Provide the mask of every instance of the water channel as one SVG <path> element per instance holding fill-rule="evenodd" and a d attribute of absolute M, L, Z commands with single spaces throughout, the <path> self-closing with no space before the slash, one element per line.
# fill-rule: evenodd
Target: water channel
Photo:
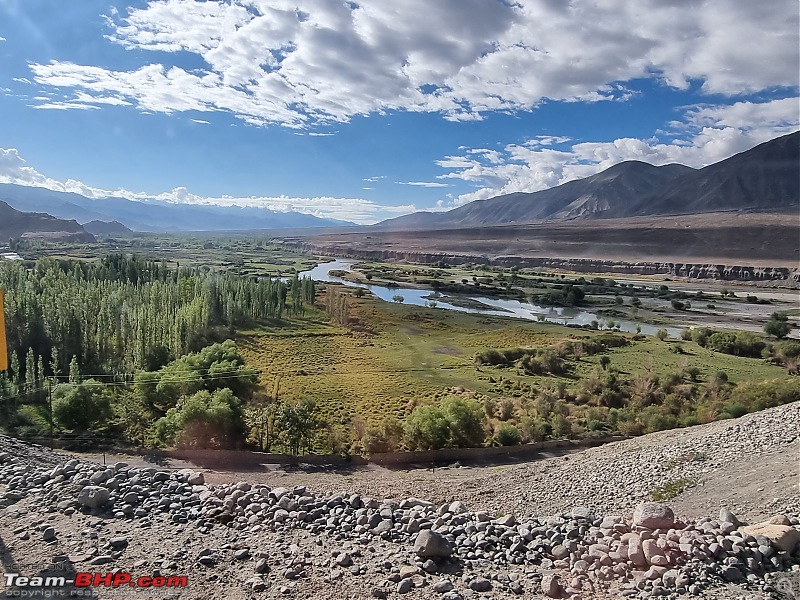
<path fill-rule="evenodd" d="M 448 303 L 431 289 L 408 287 L 392 287 L 352 282 L 330 275 L 331 270 L 352 271 L 352 265 L 360 261 L 344 259 L 338 259 L 323 263 L 310 270 L 299 273 L 299 277 L 310 277 L 316 281 L 340 283 L 352 287 L 360 287 L 368 290 L 377 297 L 385 301 L 392 301 L 394 296 L 401 295 L 404 303 L 417 306 L 427 306 L 430 300 L 435 300 L 437 309 L 450 310 L 471 313 L 518 318 L 533 321 L 543 321 L 567 325 L 588 325 L 595 321 L 604 327 L 606 319 L 594 313 L 571 307 L 555 307 L 541 306 L 516 300 L 492 298 L 481 296 L 461 296 L 485 305 L 487 308 L 468 308 Z M 635 332 L 638 325 L 644 335 L 655 335 L 660 327 L 628 320 L 613 318 L 621 331 Z M 679 337 L 682 329 L 674 327 L 664 327 L 671 337 Z"/>

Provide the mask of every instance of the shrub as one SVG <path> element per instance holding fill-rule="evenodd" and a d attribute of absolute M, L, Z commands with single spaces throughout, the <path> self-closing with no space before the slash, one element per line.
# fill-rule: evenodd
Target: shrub
<path fill-rule="evenodd" d="M 783 359 L 788 359 L 800 357 L 800 342 L 787 340 L 776 344 L 774 348 L 777 355 Z"/>
<path fill-rule="evenodd" d="M 715 351 L 739 356 L 752 357 L 756 358 L 760 357 L 766 346 L 765 342 L 753 334 L 748 332 L 714 332 L 708 338 L 707 343 L 708 347 Z"/>
<path fill-rule="evenodd" d="M 521 435 L 519 430 L 514 426 L 510 424 L 504 424 L 499 430 L 496 437 L 499 444 L 503 446 L 510 446 L 519 445 L 521 442 Z"/>
<path fill-rule="evenodd" d="M 425 450 L 438 449 L 450 446 L 461 447 L 476 447 L 483 444 L 485 436 L 485 417 L 481 404 L 476 400 L 457 397 L 444 398 L 438 406 L 427 405 L 416 408 L 407 419 L 404 427 L 406 444 L 412 450 Z"/>
<path fill-rule="evenodd" d="M 664 341 L 668 336 L 668 331 L 662 328 L 657 331 L 656 336 L 657 336 L 659 340 Z"/>
<path fill-rule="evenodd" d="M 232 448 L 243 439 L 245 427 L 240 402 L 230 389 L 224 388 L 211 392 L 203 390 L 180 400 L 175 408 L 170 408 L 165 416 L 156 421 L 151 429 L 150 440 L 160 446 L 175 445 L 186 447 L 207 448 Z"/>
<path fill-rule="evenodd" d="M 572 432 L 572 425 L 565 415 L 558 413 L 554 413 L 551 419 L 553 435 L 558 438 L 566 438 L 570 436 Z"/>
<path fill-rule="evenodd" d="M 367 427 L 362 437 L 362 448 L 367 454 L 393 452 L 398 450 L 403 437 L 403 427 L 399 420 L 393 417 L 387 417 L 378 427 Z"/>
<path fill-rule="evenodd" d="M 715 330 L 705 327 L 700 327 L 691 331 L 691 339 L 701 347 L 705 347 L 707 343 L 708 338 Z"/>
<path fill-rule="evenodd" d="M 720 418 L 724 419 L 733 418 L 737 418 L 742 416 L 748 413 L 747 407 L 740 403 L 736 402 L 732 402 L 732 403 L 725 405 L 721 414 L 720 413 Z"/>
<path fill-rule="evenodd" d="M 404 427 L 404 433 L 406 444 L 410 450 L 429 450 L 445 448 L 449 441 L 449 423 L 438 406 L 422 406 L 415 409 L 406 420 Z"/>
<path fill-rule="evenodd" d="M 800 382 L 796 379 L 787 379 L 785 380 L 774 380 L 757 383 L 745 383 L 736 388 L 731 395 L 731 404 L 742 404 L 751 412 L 794 402 L 800 401 Z"/>
<path fill-rule="evenodd" d="M 511 398 L 503 398 L 500 403 L 500 413 L 499 417 L 501 421 L 506 421 L 512 418 L 514 414 L 515 408 L 515 401 Z"/>
<path fill-rule="evenodd" d="M 450 397 L 443 400 L 440 405 L 443 414 L 448 423 L 450 431 L 449 441 L 450 445 L 458 447 L 477 447 L 483 444 L 485 436 L 485 419 L 481 405 L 476 400 L 456 397 Z"/>
<path fill-rule="evenodd" d="M 779 339 L 781 339 L 787 336 L 791 330 L 791 326 L 788 322 L 788 318 L 785 313 L 777 312 L 772 315 L 770 320 L 765 324 L 764 329 L 766 334 L 774 336 Z"/>
<path fill-rule="evenodd" d="M 526 417 L 521 421 L 520 426 L 524 439 L 530 442 L 540 442 L 544 440 L 550 435 L 552 428 L 549 423 L 544 420 L 531 417 Z"/>
<path fill-rule="evenodd" d="M 112 413 L 111 403 L 108 388 L 100 382 L 92 379 L 79 383 L 59 384 L 53 391 L 53 416 L 56 423 L 67 429 L 84 431 L 89 430 L 111 417 Z"/>

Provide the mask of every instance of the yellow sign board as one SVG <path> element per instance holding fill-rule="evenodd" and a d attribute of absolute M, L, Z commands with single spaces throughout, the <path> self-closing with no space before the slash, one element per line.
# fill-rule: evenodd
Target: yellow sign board
<path fill-rule="evenodd" d="M 7 348 L 5 328 L 4 307 L 4 292 L 0 288 L 0 371 L 4 371 L 8 369 L 8 365 Z"/>

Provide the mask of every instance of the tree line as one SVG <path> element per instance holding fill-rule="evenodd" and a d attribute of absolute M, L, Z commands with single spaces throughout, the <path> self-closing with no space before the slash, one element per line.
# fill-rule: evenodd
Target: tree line
<path fill-rule="evenodd" d="M 315 291 L 313 280 L 295 277 L 287 281 L 270 278 L 247 278 L 228 273 L 186 267 L 168 268 L 166 263 L 116 253 L 92 263 L 47 258 L 39 260 L 31 271 L 18 263 L 4 264 L 0 270 L 0 287 L 5 290 L 5 317 L 11 367 L 7 377 L 16 385 L 33 383 L 36 378 L 65 374 L 74 357 L 83 373 L 122 374 L 144 369 L 152 370 L 177 357 L 206 346 L 223 332 L 228 335 L 237 327 L 253 322 L 281 318 L 285 311 L 302 312 L 304 303 L 313 303 Z"/>

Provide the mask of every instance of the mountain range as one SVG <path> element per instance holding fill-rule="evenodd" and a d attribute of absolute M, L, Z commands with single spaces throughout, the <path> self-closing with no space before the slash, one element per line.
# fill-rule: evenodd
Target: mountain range
<path fill-rule="evenodd" d="M 224 231 L 228 230 L 332 227 L 352 225 L 348 222 L 322 218 L 302 213 L 273 211 L 266 208 L 172 203 L 154 199 L 136 201 L 118 197 L 90 198 L 79 194 L 13 184 L 0 184 L 0 199 L 19 211 L 34 212 L 45 212 L 58 218 L 74 220 L 84 225 L 95 221 L 106 223 L 115 222 L 134 231 L 160 232 L 201 231 Z"/>
<path fill-rule="evenodd" d="M 675 164 L 656 166 L 640 161 L 621 162 L 597 174 L 533 193 L 518 192 L 472 202 L 446 212 L 420 212 L 387 220 L 370 228 L 405 231 L 630 217 L 712 213 L 721 211 L 791 213 L 797 216 L 800 205 L 800 131 L 761 144 L 751 149 L 701 169 Z M 5 201 L 0 217 L 0 239 L 21 235 L 20 224 L 39 225 L 42 232 L 60 231 L 80 235 L 118 235 L 133 231 L 161 232 L 301 229 L 350 226 L 351 223 L 294 212 L 277 212 L 265 208 L 171 203 L 154 199 L 136 201 L 118 197 L 90 198 L 78 194 L 13 184 L 0 184 L 0 201 Z M 23 218 L 23 213 L 37 213 Z"/>
<path fill-rule="evenodd" d="M 16 210 L 4 202 L 0 201 L 0 240 L 6 241 L 10 238 L 25 237 L 32 236 L 42 238 L 88 242 L 92 242 L 96 239 L 79 224 L 73 220 L 64 220 L 56 218 L 48 214 L 31 212 L 23 212 Z"/>
<path fill-rule="evenodd" d="M 797 212 L 800 207 L 800 131 L 761 144 L 751 149 L 701 169 L 675 164 L 656 166 L 638 161 L 622 162 L 592 176 L 533 193 L 513 193 L 473 202 L 449 211 L 440 213 L 420 212 L 384 221 L 376 226 L 383 229 L 406 230 L 453 228 L 575 220 L 706 213 L 725 211 Z"/>

